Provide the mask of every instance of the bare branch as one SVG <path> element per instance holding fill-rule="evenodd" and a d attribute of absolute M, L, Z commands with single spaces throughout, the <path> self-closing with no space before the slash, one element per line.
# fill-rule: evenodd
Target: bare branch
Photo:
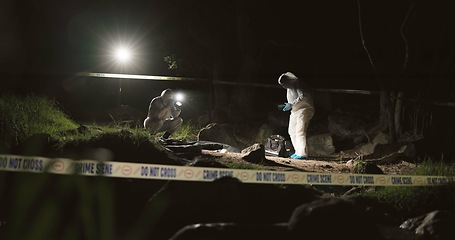
<path fill-rule="evenodd" d="M 361 11 L 360 0 L 357 0 L 358 9 L 359 23 L 359 28 L 362 45 L 369 59 L 370 63 L 371 66 L 375 75 L 379 81 L 382 89 L 384 87 L 382 82 L 380 79 L 375 66 L 372 58 L 365 43 L 365 40 L 363 35 L 362 18 Z"/>
<path fill-rule="evenodd" d="M 416 1 L 412 1 L 409 9 L 402 23 L 400 30 L 400 32 L 405 44 L 405 58 L 402 67 L 401 72 L 403 73 L 405 70 L 406 69 L 409 57 L 409 49 L 408 40 L 406 36 L 407 31 L 409 27 L 410 21 L 413 19 L 410 19 L 411 14 L 413 11 L 416 4 Z"/>

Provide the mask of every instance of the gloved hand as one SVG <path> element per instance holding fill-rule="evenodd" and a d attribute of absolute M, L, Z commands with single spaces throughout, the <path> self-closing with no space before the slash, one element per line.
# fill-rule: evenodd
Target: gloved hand
<path fill-rule="evenodd" d="M 282 111 L 287 111 L 291 110 L 292 106 L 293 105 L 289 103 L 285 103 L 285 105 Z"/>

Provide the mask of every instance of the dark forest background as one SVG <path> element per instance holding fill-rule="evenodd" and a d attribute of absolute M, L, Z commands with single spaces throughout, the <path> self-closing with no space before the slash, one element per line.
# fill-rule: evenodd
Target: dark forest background
<path fill-rule="evenodd" d="M 316 1 L 207 1 L 155 1 L 150 0 L 128 1 L 91 1 L 61 0 L 25 1 L 5 0 L 0 4 L 0 71 L 2 92 L 28 93 L 32 92 L 54 97 L 71 113 L 86 109 L 111 107 L 119 103 L 117 97 L 120 80 L 82 77 L 76 74 L 82 72 L 100 72 L 188 77 L 202 79 L 198 81 L 160 81 L 122 80 L 122 103 L 145 111 L 150 99 L 168 87 L 187 92 L 193 102 L 187 107 L 192 117 L 207 113 L 216 121 L 249 123 L 263 120 L 271 110 L 285 99 L 285 91 L 277 86 L 277 79 L 282 72 L 290 71 L 306 81 L 320 93 L 328 93 L 329 105 L 321 106 L 328 114 L 343 104 L 348 104 L 377 111 L 377 130 L 387 131 L 392 140 L 398 138 L 404 128 L 411 128 L 412 122 L 396 123 L 402 112 L 400 106 L 411 106 L 414 115 L 427 120 L 426 133 L 435 145 L 434 152 L 451 151 L 455 98 L 455 25 L 454 4 L 448 0 L 433 1 L 425 0 L 395 1 L 338 1 L 334 0 Z M 112 59 L 112 49 L 119 44 L 126 45 L 134 51 L 134 57 L 128 65 L 120 65 Z M 356 89 L 373 91 L 374 95 L 334 94 L 329 91 L 335 89 Z M 319 117 L 325 117 L 324 111 L 319 111 Z"/>

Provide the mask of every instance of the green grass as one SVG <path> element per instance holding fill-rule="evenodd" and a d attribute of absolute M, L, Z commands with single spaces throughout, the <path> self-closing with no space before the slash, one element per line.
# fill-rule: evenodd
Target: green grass
<path fill-rule="evenodd" d="M 9 153 L 11 148 L 22 142 L 31 136 L 38 133 L 49 134 L 51 138 L 57 142 L 55 148 L 61 148 L 70 142 L 75 143 L 87 141 L 98 137 L 104 134 L 117 134 L 122 137 L 130 139 L 134 143 L 138 143 L 146 139 L 156 144 L 155 137 L 146 132 L 143 128 L 126 124 L 121 124 L 113 120 L 111 124 L 101 124 L 93 123 L 82 126 L 69 118 L 62 108 L 56 101 L 43 96 L 32 95 L 24 96 L 18 96 L 9 94 L 0 97 L 0 129 L 2 133 L 0 136 L 0 153 Z M 187 122 L 178 133 L 179 138 L 194 137 L 195 129 L 194 125 Z"/>
<path fill-rule="evenodd" d="M 127 125 L 107 124 L 102 125 L 94 123 L 84 125 L 84 130 L 79 130 L 59 132 L 52 135 L 53 139 L 57 140 L 58 144 L 57 143 L 56 148 L 63 148 L 66 144 L 70 142 L 74 143 L 78 143 L 95 139 L 103 135 L 108 134 L 114 134 L 119 136 L 125 139 L 129 139 L 132 143 L 137 144 L 141 142 L 145 139 L 155 144 L 157 147 L 161 146 L 157 144 L 156 139 L 154 135 L 151 135 L 142 128 L 136 127 L 131 127 Z"/>
<path fill-rule="evenodd" d="M 181 140 L 191 140 L 196 141 L 197 139 L 198 134 L 201 128 L 201 127 L 191 121 L 186 121 L 188 122 L 183 122 L 182 126 L 174 133 L 173 132 L 172 138 L 178 139 Z"/>
<path fill-rule="evenodd" d="M 455 207 L 453 204 L 455 201 L 455 183 L 450 183 L 446 185 L 414 187 L 413 186 L 407 187 L 402 186 L 398 187 L 383 187 L 379 188 L 375 191 L 366 191 L 357 195 L 351 196 L 355 198 L 360 197 L 372 198 L 383 204 L 394 207 L 393 208 L 398 212 L 402 214 L 403 216 L 414 217 L 418 214 L 423 214 L 436 209 L 450 209 Z M 455 164 L 451 164 L 445 163 L 441 160 L 439 161 L 426 157 L 424 161 L 418 165 L 412 174 L 416 175 L 433 176 L 455 176 Z"/>
<path fill-rule="evenodd" d="M 426 156 L 423 160 L 417 167 L 415 170 L 415 174 L 418 175 L 426 175 L 447 176 L 455 176 L 455 164 L 453 163 L 448 163 L 444 162 L 443 156 L 441 156 L 441 160 L 437 161 L 430 157 Z"/>
<path fill-rule="evenodd" d="M 258 166 L 253 164 L 237 162 L 229 162 L 224 161 L 220 162 L 222 163 L 229 168 L 234 169 L 238 169 L 255 170 L 262 170 L 262 168 Z"/>
<path fill-rule="evenodd" d="M 140 127 L 121 124 L 112 119 L 112 123 L 101 125 L 94 123 L 85 125 L 81 129 L 79 124 L 70 119 L 57 102 L 46 97 L 34 95 L 20 96 L 9 94 L 0 98 L 0 129 L 3 134 L 0 137 L 0 153 L 7 153 L 11 148 L 33 135 L 39 133 L 49 134 L 52 138 L 58 142 L 57 147 L 62 147 L 68 142 L 83 142 L 97 137 L 103 134 L 118 134 L 125 137 L 131 138 L 132 141 L 138 142 L 144 139 L 148 139 L 152 142 L 156 142 L 157 136 L 163 133 L 151 135 Z M 201 127 L 190 121 L 186 121 L 172 136 L 172 138 L 183 140 L 197 140 L 197 136 Z"/>
<path fill-rule="evenodd" d="M 0 139 L 0 152 L 5 152 L 11 147 L 26 139 L 36 133 L 47 133 L 51 135 L 77 128 L 78 124 L 73 121 L 65 114 L 57 103 L 53 100 L 48 98 L 35 95 L 30 95 L 22 97 L 11 95 L 5 95 L 0 98 L 0 132 L 2 132 Z"/>

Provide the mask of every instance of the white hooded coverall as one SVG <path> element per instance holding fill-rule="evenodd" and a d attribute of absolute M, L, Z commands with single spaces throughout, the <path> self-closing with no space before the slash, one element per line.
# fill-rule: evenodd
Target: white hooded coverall
<path fill-rule="evenodd" d="M 144 128 L 149 132 L 153 134 L 158 133 L 156 132 L 166 131 L 169 135 L 173 133 L 182 125 L 183 119 L 179 117 L 181 110 L 176 108 L 173 104 L 174 95 L 171 89 L 165 89 L 161 94 L 161 96 L 158 96 L 152 99 L 149 106 L 147 118 L 144 121 Z"/>
<path fill-rule="evenodd" d="M 291 112 L 289 122 L 288 132 L 290 136 L 296 155 L 305 157 L 305 159 L 308 155 L 306 136 L 307 129 L 310 121 L 314 114 L 314 110 L 313 99 L 308 89 L 304 89 L 303 85 L 300 81 L 295 75 L 290 72 L 286 72 L 280 76 L 278 81 L 280 85 L 287 89 L 287 102 L 292 104 Z"/>

